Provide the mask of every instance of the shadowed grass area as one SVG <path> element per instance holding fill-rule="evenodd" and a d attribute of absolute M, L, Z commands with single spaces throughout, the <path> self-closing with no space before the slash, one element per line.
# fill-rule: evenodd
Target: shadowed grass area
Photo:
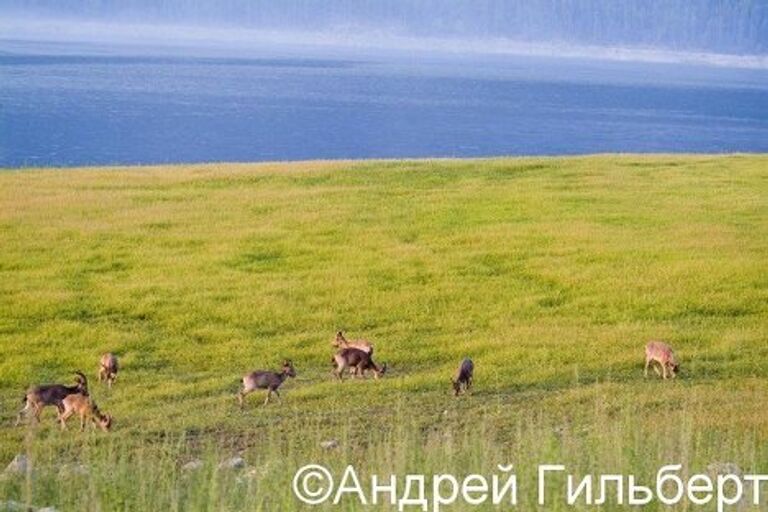
<path fill-rule="evenodd" d="M 297 466 L 329 458 L 318 446 L 321 439 L 340 439 L 335 464 L 355 463 L 361 471 L 431 472 L 440 462 L 440 471 L 492 473 L 497 463 L 514 462 L 521 476 L 540 462 L 563 462 L 575 471 L 645 475 L 667 462 L 680 462 L 695 471 L 714 461 L 735 461 L 747 472 L 768 472 L 768 411 L 768 156 L 629 156 L 525 159 L 339 162 L 7 171 L 0 172 L 0 464 L 27 450 L 49 468 L 72 458 L 95 468 L 80 479 L 94 510 L 278 510 L 295 508 L 288 484 Z M 87 371 L 95 400 L 117 419 L 113 434 L 57 432 L 49 410 L 40 427 L 12 428 L 24 388 L 31 383 L 70 381 L 74 369 Z M 380 381 L 334 382 L 330 373 L 331 340 L 337 330 L 374 342 L 376 361 L 389 363 L 390 373 Z M 233 397 L 245 371 L 278 367 L 284 357 L 292 359 L 299 374 L 284 385 L 284 405 L 260 407 L 261 396 L 251 396 L 243 413 Z M 79 511 L 77 492 L 42 470 L 30 480 L 0 481 L 0 492 L 12 498 Z M 682 362 L 682 375 L 672 383 L 642 379 L 643 346 L 650 337 L 670 341 Z M 281 467 L 238 484 L 234 475 L 215 471 L 218 460 L 241 449 L 250 464 Z M 466 354 L 476 361 L 475 392 L 458 400 L 450 396 L 449 377 Z M 119 355 L 122 369 L 112 392 L 95 384 L 98 356 L 107 350 Z M 194 454 L 207 461 L 194 486 L 178 467 Z"/>

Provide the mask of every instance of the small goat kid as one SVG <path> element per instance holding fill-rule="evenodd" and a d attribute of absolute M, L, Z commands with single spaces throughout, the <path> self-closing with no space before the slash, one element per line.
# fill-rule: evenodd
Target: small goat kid
<path fill-rule="evenodd" d="M 369 341 L 365 340 L 347 340 L 343 335 L 342 331 L 338 331 L 332 344 L 335 348 L 343 349 L 352 348 L 360 350 L 367 353 L 371 355 L 373 354 L 373 346 Z"/>
<path fill-rule="evenodd" d="M 24 406 L 17 416 L 16 425 L 20 423 L 24 415 L 32 411 L 36 421 L 39 422 L 42 409 L 46 406 L 55 406 L 60 414 L 63 410 L 63 406 L 62 401 L 68 396 L 76 393 L 88 395 L 88 390 L 87 379 L 82 372 L 75 372 L 76 377 L 74 386 L 67 386 L 59 384 L 50 384 L 34 386 L 28 389 L 22 401 Z"/>
<path fill-rule="evenodd" d="M 288 377 L 295 377 L 296 373 L 291 361 L 287 360 L 283 362 L 282 370 L 280 372 L 264 371 L 256 371 L 245 375 L 242 379 L 242 389 L 238 392 L 237 396 L 240 407 L 242 408 L 244 404 L 244 399 L 246 395 L 258 389 L 267 389 L 267 395 L 263 405 L 268 405 L 272 392 L 274 392 L 281 404 L 282 402 L 278 389 L 286 379 Z"/>
<path fill-rule="evenodd" d="M 647 379 L 649 366 L 655 361 L 661 368 L 661 374 L 663 379 L 667 379 L 668 371 L 674 379 L 680 368 L 673 351 L 669 345 L 661 341 L 650 341 L 645 348 L 645 364 L 644 375 Z M 659 374 L 658 366 L 653 369 Z"/>
<path fill-rule="evenodd" d="M 458 396 L 462 391 L 467 392 L 472 385 L 474 364 L 470 358 L 464 358 L 459 367 L 454 377 L 451 381 L 453 386 L 455 396 Z"/>
<path fill-rule="evenodd" d="M 113 353 L 105 353 L 100 360 L 100 368 L 98 374 L 98 378 L 99 382 L 106 382 L 109 388 L 111 388 L 113 383 L 115 382 L 118 370 L 118 359 Z"/>
<path fill-rule="evenodd" d="M 62 401 L 63 409 L 58 416 L 62 430 L 66 430 L 66 421 L 73 415 L 77 413 L 80 418 L 80 432 L 84 431 L 87 420 L 89 419 L 96 425 L 106 432 L 109 431 L 112 425 L 112 419 L 111 415 L 102 413 L 90 396 L 79 393 L 67 395 Z"/>
<path fill-rule="evenodd" d="M 331 361 L 335 368 L 334 372 L 339 380 L 343 380 L 343 372 L 348 368 L 353 369 L 353 377 L 357 375 L 365 377 L 365 371 L 370 369 L 374 371 L 374 375 L 377 379 L 385 374 L 387 368 L 386 364 L 379 366 L 372 359 L 372 354 L 356 348 L 344 348 L 336 353 L 333 357 Z"/>

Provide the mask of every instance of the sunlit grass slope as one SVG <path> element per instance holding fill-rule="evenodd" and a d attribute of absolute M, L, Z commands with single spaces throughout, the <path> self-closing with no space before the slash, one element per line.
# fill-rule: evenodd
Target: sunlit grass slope
<path fill-rule="evenodd" d="M 651 471 L 675 456 L 690 464 L 733 458 L 750 470 L 768 470 L 768 156 L 670 156 L 662 155 L 448 161 L 326 162 L 13 171 L 0 171 L 0 466 L 25 449 L 47 454 L 43 459 L 88 457 L 89 450 L 105 449 L 128 474 L 132 463 L 119 454 L 134 443 L 173 441 L 175 451 L 244 450 L 254 460 L 290 459 L 282 477 L 317 454 L 317 440 L 343 438 L 342 455 L 361 466 L 417 470 L 430 467 L 430 457 L 452 464 L 465 455 L 481 466 L 484 450 L 536 463 L 557 457 L 585 471 Z M 70 381 L 72 369 L 87 371 L 96 401 L 117 419 L 112 435 L 58 433 L 49 410 L 41 426 L 30 430 L 12 426 L 24 388 L 33 382 Z M 140 493 L 127 484 L 124 508 L 237 509 L 241 499 L 269 509 L 266 488 L 287 500 L 285 485 L 263 486 L 258 498 L 212 486 L 202 498 L 175 492 Z M 373 341 L 377 361 L 389 363 L 390 373 L 381 381 L 334 382 L 330 374 L 331 339 L 337 330 Z M 255 368 L 277 368 L 283 358 L 293 359 L 299 376 L 285 384 L 283 406 L 260 407 L 261 396 L 251 398 L 245 412 L 238 411 L 234 397 L 242 373 Z M 682 362 L 681 378 L 667 383 L 642 378 L 643 346 L 651 337 L 670 341 Z M 0 483 L 9 495 L 35 501 L 35 494 L 66 508 L 76 499 L 42 477 L 32 483 Z M 449 394 L 449 377 L 462 357 L 469 355 L 476 363 L 475 393 L 457 400 Z M 124 365 L 111 393 L 94 382 L 98 356 L 114 350 Z M 430 439 L 448 433 L 461 439 L 445 459 L 429 452 Z M 427 450 L 410 461 L 397 435 Z M 687 452 L 673 454 L 669 439 L 680 439 Z M 543 451 L 522 453 L 538 438 Z M 484 435 L 479 447 L 466 438 Z"/>

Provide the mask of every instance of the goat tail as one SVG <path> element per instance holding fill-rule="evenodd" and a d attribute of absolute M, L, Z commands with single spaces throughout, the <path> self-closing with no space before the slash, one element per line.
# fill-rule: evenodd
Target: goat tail
<path fill-rule="evenodd" d="M 26 405 L 27 401 L 27 395 L 25 394 L 22 398 L 21 403 Z"/>

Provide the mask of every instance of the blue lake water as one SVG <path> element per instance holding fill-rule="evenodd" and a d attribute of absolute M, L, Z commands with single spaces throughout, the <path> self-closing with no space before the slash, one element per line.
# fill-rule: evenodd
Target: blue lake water
<path fill-rule="evenodd" d="M 43 45 L 0 40 L 0 167 L 30 166 L 397 157 L 459 157 L 610 152 L 768 152 L 768 71 L 716 67 L 500 56 L 421 55 L 408 53 L 322 51 L 251 50 L 247 53 L 178 51 L 159 53 L 135 47 L 118 50 L 85 45 Z"/>

